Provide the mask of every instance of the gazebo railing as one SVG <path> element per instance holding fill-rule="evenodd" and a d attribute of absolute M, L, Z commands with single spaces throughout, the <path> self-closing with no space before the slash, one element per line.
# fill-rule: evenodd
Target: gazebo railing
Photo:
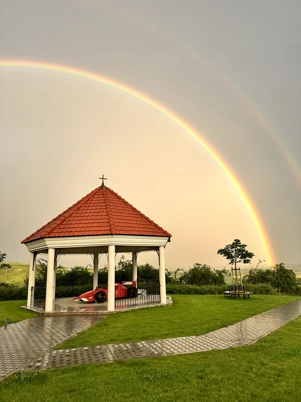
<path fill-rule="evenodd" d="M 77 283 L 67 283 L 69 284 L 58 286 L 56 289 L 56 298 L 69 298 L 75 297 L 91 289 L 91 286 L 87 285 L 80 285 Z M 46 294 L 46 285 L 37 285 L 35 286 L 31 286 L 30 306 L 33 307 L 43 308 L 45 306 Z"/>
<path fill-rule="evenodd" d="M 137 285 L 138 292 L 137 297 L 133 297 L 120 299 L 115 299 L 115 308 L 121 307 L 125 307 L 138 305 L 158 303 L 160 302 L 160 283 L 157 281 L 147 281 L 139 282 L 139 280 Z"/>
<path fill-rule="evenodd" d="M 129 306 L 141 305 L 148 304 L 160 303 L 160 285 L 159 281 L 152 281 L 145 280 L 141 281 L 138 281 L 137 288 L 137 296 L 134 297 L 118 298 L 115 299 L 115 308 L 125 308 Z M 56 289 L 56 298 L 64 297 L 67 298 L 75 297 L 89 290 L 89 285 L 83 285 L 69 284 L 69 286 L 61 286 Z M 30 307 L 37 309 L 44 309 L 45 305 L 46 295 L 46 286 L 31 286 L 31 292 Z M 107 288 L 107 284 L 103 283 L 105 284 L 98 285 L 98 288 Z"/>
<path fill-rule="evenodd" d="M 35 307 L 39 308 L 44 307 L 45 303 L 46 293 L 46 286 L 31 286 L 31 292 L 30 307 Z"/>

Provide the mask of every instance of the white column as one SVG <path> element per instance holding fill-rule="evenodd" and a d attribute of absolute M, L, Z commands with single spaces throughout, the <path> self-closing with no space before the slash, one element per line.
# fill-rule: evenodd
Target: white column
<path fill-rule="evenodd" d="M 115 309 L 115 245 L 109 245 L 108 248 L 108 311 L 114 311 Z"/>
<path fill-rule="evenodd" d="M 53 312 L 54 310 L 54 299 L 55 295 L 54 288 L 54 282 L 55 272 L 54 268 L 55 262 L 55 249 L 49 247 L 48 252 L 48 261 L 47 272 L 46 291 L 45 310 L 46 314 L 48 312 Z"/>
<path fill-rule="evenodd" d="M 93 260 L 93 289 L 96 289 L 98 286 L 98 253 L 94 253 Z"/>
<path fill-rule="evenodd" d="M 166 290 L 165 271 L 165 253 L 164 255 L 165 250 L 164 246 L 160 246 L 159 249 L 159 269 L 160 289 L 160 296 L 161 304 L 166 304 Z"/>
<path fill-rule="evenodd" d="M 28 287 L 27 306 L 27 308 L 31 308 L 31 307 L 33 304 L 32 296 L 33 296 L 31 288 L 35 286 L 35 274 L 36 258 L 36 254 L 31 252 L 30 253 L 30 263 L 29 268 Z"/>
<path fill-rule="evenodd" d="M 55 302 L 56 283 L 56 275 L 57 263 L 58 257 L 57 253 L 55 253 L 54 266 L 54 277 L 53 296 Z"/>
<path fill-rule="evenodd" d="M 137 282 L 137 254 L 139 253 L 134 252 L 132 253 L 132 257 L 133 273 L 132 280 Z"/>

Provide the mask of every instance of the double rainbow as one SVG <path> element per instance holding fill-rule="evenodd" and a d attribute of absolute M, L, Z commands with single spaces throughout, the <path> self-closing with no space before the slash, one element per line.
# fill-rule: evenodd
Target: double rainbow
<path fill-rule="evenodd" d="M 59 72 L 85 78 L 100 83 L 105 84 L 111 87 L 131 95 L 144 102 L 162 113 L 169 118 L 190 135 L 205 149 L 221 168 L 227 176 L 230 181 L 239 194 L 254 222 L 262 242 L 266 255 L 266 259 L 270 266 L 274 265 L 275 258 L 272 246 L 263 222 L 258 212 L 254 203 L 241 182 L 230 167 L 208 141 L 201 134 L 182 119 L 166 107 L 148 96 L 124 84 L 110 78 L 97 74 L 67 66 L 49 63 L 45 63 L 34 61 L 3 59 L 0 62 L 0 67 L 5 68 L 27 68 Z"/>

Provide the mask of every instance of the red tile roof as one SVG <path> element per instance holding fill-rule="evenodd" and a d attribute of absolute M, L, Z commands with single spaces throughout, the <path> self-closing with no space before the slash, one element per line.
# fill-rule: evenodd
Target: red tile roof
<path fill-rule="evenodd" d="M 166 231 L 135 208 L 112 190 L 103 185 L 94 190 L 62 213 L 22 241 L 22 243 L 26 243 L 43 238 L 58 237 L 83 236 L 108 235 L 139 235 L 148 236 L 171 237 L 171 234 Z"/>

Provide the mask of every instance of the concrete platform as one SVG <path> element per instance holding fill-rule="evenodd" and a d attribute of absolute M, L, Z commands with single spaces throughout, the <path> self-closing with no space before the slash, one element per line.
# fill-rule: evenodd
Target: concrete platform
<path fill-rule="evenodd" d="M 52 313 L 47 313 L 47 315 L 80 314 L 108 314 L 107 307 L 107 302 L 101 303 L 89 303 L 78 301 L 73 301 L 73 298 L 60 298 L 55 300 L 55 311 Z M 128 299 L 116 300 L 116 304 L 115 311 L 126 311 L 139 308 L 143 308 L 161 306 L 160 299 L 159 295 L 156 302 L 153 297 L 144 296 L 143 298 Z M 42 301 L 31 307 L 30 310 L 41 313 L 45 313 L 45 303 L 46 302 Z M 167 301 L 166 305 L 172 305 L 172 298 L 169 296 L 167 296 Z M 23 308 L 27 308 L 25 305 Z M 117 302 L 122 301 L 122 303 Z M 118 305 L 122 304 L 122 306 Z"/>

